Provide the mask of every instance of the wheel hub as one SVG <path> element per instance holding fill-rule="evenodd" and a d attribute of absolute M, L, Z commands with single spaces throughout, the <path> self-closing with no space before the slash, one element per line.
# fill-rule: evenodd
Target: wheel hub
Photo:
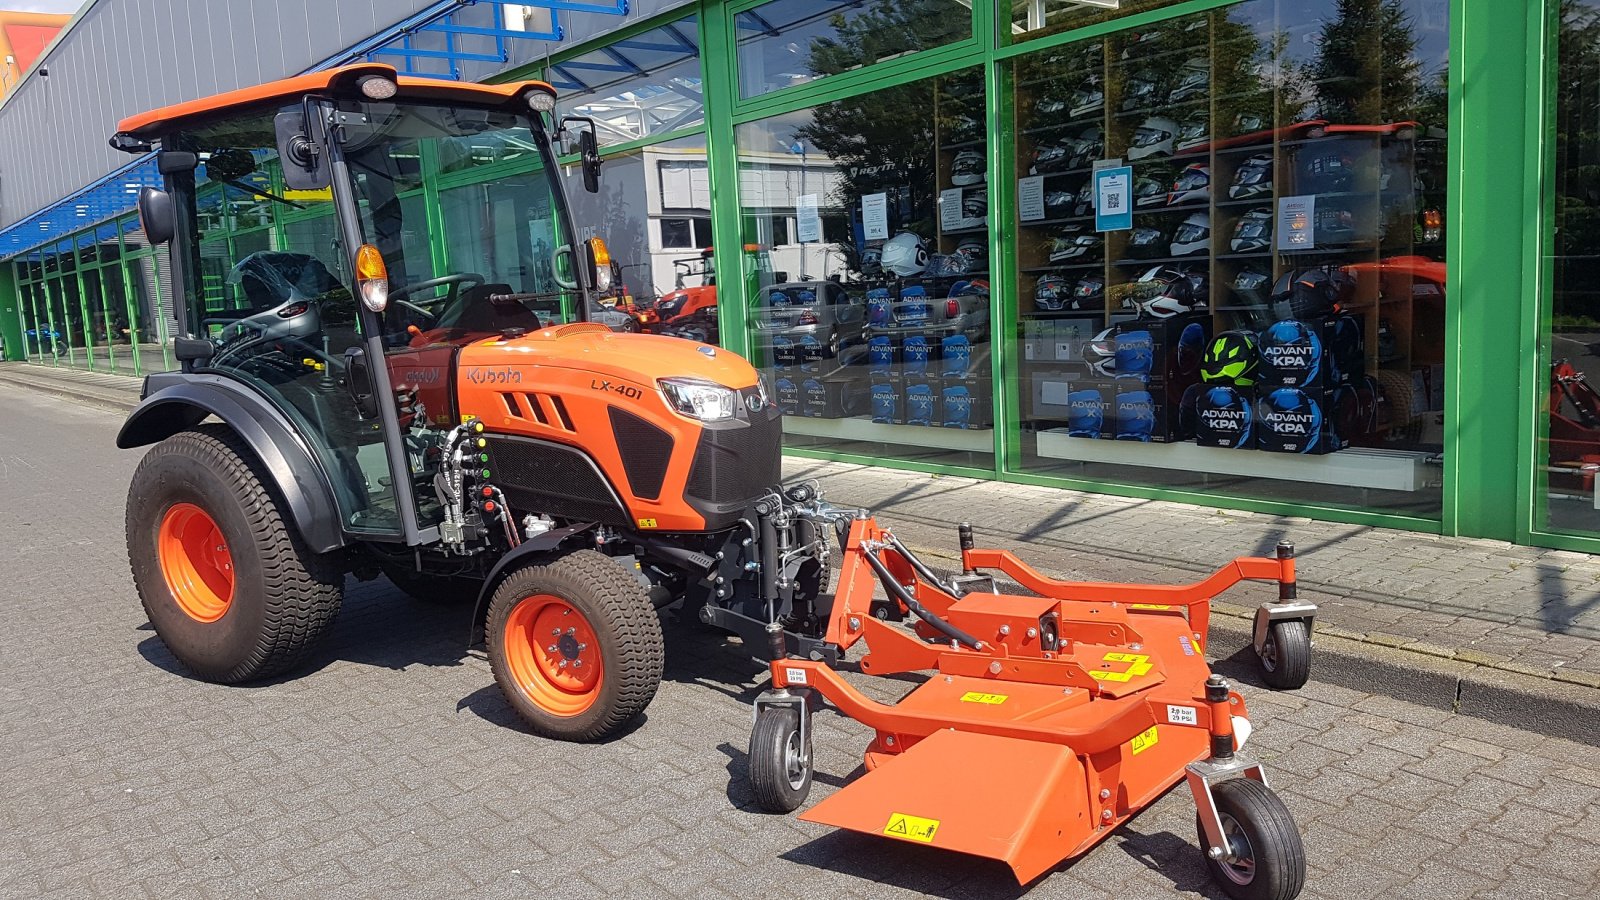
<path fill-rule="evenodd" d="M 515 606 L 506 620 L 504 639 L 507 666 L 512 679 L 523 693 L 539 707 L 553 714 L 567 716 L 580 714 L 595 703 L 604 680 L 604 664 L 599 652 L 596 634 L 586 617 L 563 599 L 550 595 L 534 595 L 524 599 Z"/>
<path fill-rule="evenodd" d="M 1223 830 L 1223 835 L 1227 848 L 1225 855 L 1219 861 L 1221 870 L 1230 880 L 1239 885 L 1248 885 L 1253 881 L 1255 870 L 1252 845 L 1235 817 L 1221 812 L 1220 817 Z"/>
<path fill-rule="evenodd" d="M 218 524 L 204 509 L 192 503 L 178 503 L 169 508 L 163 516 L 157 532 L 157 557 L 164 579 L 179 609 L 191 618 L 204 623 L 216 622 L 227 613 L 234 595 L 235 577 L 231 553 Z"/>

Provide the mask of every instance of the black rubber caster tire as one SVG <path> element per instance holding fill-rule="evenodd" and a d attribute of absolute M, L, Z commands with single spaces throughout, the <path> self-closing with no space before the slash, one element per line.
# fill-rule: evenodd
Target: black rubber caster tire
<path fill-rule="evenodd" d="M 801 806 L 808 797 L 813 778 L 809 733 L 803 747 L 800 732 L 800 713 L 792 707 L 765 707 L 757 717 L 750 741 L 748 760 L 748 775 L 756 803 L 765 812 L 781 814 L 791 812 Z"/>
<path fill-rule="evenodd" d="M 1277 795 L 1261 782 L 1245 777 L 1220 782 L 1212 786 L 1213 797 L 1224 826 L 1224 832 L 1239 859 L 1230 864 L 1206 857 L 1206 864 L 1212 878 L 1234 900 L 1291 900 L 1299 895 L 1306 881 L 1306 859 L 1301 837 L 1290 812 Z M 1206 835 L 1197 815 L 1197 827 L 1201 847 L 1208 848 Z"/>
<path fill-rule="evenodd" d="M 1281 690 L 1293 690 L 1303 687 L 1309 679 L 1311 660 L 1311 642 L 1310 631 L 1305 620 L 1285 620 L 1271 623 L 1259 660 L 1263 679 L 1270 687 Z"/>

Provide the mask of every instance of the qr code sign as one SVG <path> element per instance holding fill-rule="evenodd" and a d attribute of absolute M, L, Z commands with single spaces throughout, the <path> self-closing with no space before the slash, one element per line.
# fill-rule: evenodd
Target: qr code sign
<path fill-rule="evenodd" d="M 1167 715 L 1169 723 L 1180 725 L 1198 725 L 1196 709 L 1184 706 L 1167 705 Z"/>

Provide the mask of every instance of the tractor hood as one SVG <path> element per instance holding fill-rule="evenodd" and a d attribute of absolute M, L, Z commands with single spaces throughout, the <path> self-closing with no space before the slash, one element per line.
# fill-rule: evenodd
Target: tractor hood
<path fill-rule="evenodd" d="M 576 323 L 546 328 L 515 338 L 487 340 L 465 347 L 460 356 L 460 378 L 469 383 L 489 383 L 502 377 L 497 373 L 511 367 L 551 367 L 582 371 L 653 387 L 658 378 L 699 378 L 739 390 L 757 384 L 758 374 L 747 360 L 729 351 L 677 337 L 638 334 L 616 333 L 596 323 Z"/>

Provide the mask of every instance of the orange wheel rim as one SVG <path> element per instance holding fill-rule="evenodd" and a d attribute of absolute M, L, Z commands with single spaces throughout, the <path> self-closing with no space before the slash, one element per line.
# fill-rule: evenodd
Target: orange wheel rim
<path fill-rule="evenodd" d="M 539 708 L 554 715 L 568 717 L 580 714 L 594 705 L 604 682 L 604 664 L 595 632 L 587 618 L 579 610 L 560 598 L 545 593 L 524 598 L 511 611 L 504 629 L 505 658 L 510 676 L 520 690 Z"/>
<path fill-rule="evenodd" d="M 231 553 L 215 520 L 203 509 L 191 503 L 179 503 L 168 509 L 161 522 L 158 534 L 158 559 L 165 580 L 180 609 L 188 616 L 200 622 L 215 622 L 226 613 L 233 598 L 235 577 Z"/>

